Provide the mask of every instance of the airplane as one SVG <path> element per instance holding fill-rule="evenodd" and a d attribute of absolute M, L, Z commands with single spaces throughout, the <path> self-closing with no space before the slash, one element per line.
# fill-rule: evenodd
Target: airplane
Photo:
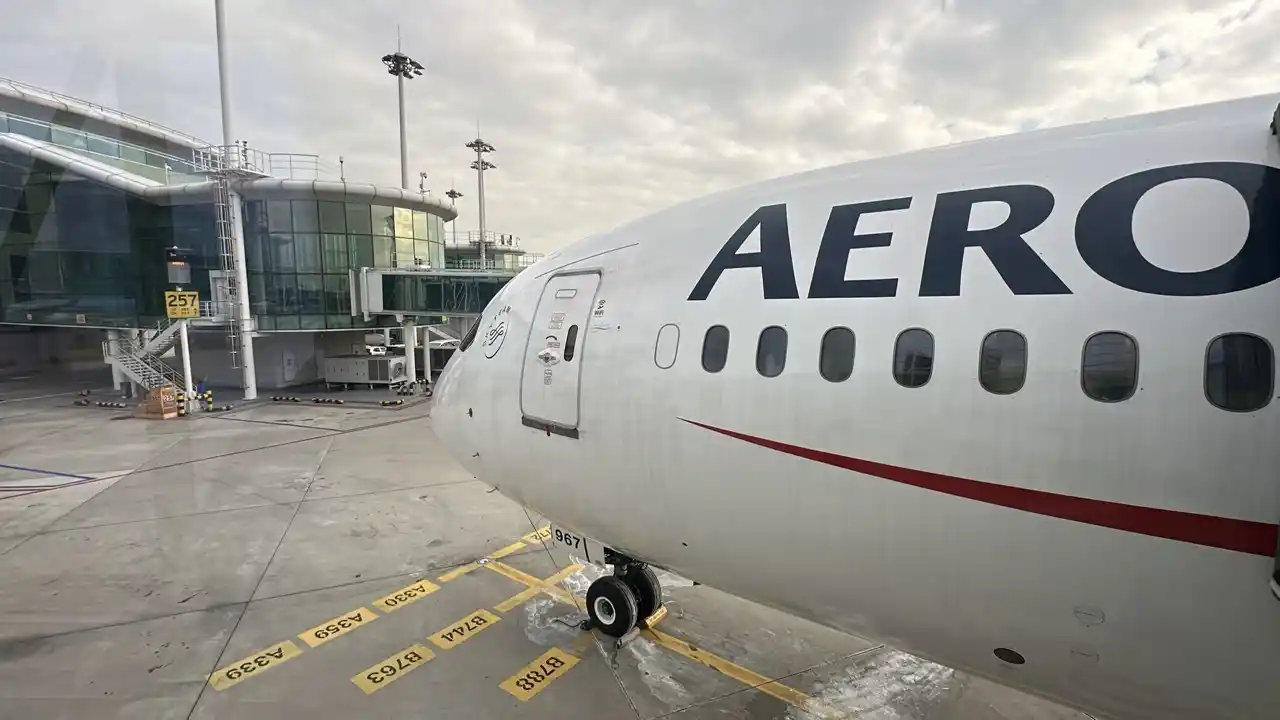
<path fill-rule="evenodd" d="M 623 639 L 663 603 L 656 569 L 1105 718 L 1280 718 L 1280 403 L 1275 402 L 1275 343 L 1280 340 L 1280 95 L 1264 95 L 972 141 L 814 170 L 689 201 L 567 246 L 513 277 L 486 307 L 437 381 L 432 412 L 434 431 L 467 471 L 553 523 L 556 545 L 611 569 L 588 588 L 585 608 L 595 629 Z"/>

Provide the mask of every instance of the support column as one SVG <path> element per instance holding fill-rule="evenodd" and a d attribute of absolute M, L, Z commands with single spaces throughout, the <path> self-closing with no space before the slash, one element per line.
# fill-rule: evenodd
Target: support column
<path fill-rule="evenodd" d="M 416 326 L 412 318 L 406 318 L 403 322 L 403 332 L 406 360 L 406 372 L 410 382 L 415 382 L 417 378 L 416 371 L 416 359 L 415 355 L 416 343 Z"/>
<path fill-rule="evenodd" d="M 432 370 L 431 344 L 432 340 L 431 337 L 432 333 L 429 325 L 424 335 L 423 356 L 423 370 L 424 386 L 429 388 L 431 386 Z"/>
<path fill-rule="evenodd" d="M 114 356 L 120 352 L 119 341 L 120 334 L 118 330 L 107 330 L 109 355 Z M 117 391 L 121 390 L 126 378 L 116 363 L 111 362 L 110 365 L 112 375 L 113 389 Z"/>
<path fill-rule="evenodd" d="M 179 329 L 184 381 L 186 398 L 191 398 L 194 393 L 193 375 L 192 371 L 188 330 L 189 321 L 183 320 Z"/>

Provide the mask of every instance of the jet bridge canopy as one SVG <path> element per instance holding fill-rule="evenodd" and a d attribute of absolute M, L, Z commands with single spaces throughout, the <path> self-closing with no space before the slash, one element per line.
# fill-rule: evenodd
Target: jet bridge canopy
<path fill-rule="evenodd" d="M 516 273 L 509 272 L 453 270 L 360 268 L 349 271 L 352 316 L 362 316 L 366 321 L 377 315 L 391 315 L 402 321 L 405 317 L 426 316 L 461 316 L 478 317 L 488 303 Z"/>

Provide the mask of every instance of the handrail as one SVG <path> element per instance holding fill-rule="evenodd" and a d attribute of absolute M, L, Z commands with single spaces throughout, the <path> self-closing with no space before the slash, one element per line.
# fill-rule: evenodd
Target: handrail
<path fill-rule="evenodd" d="M 162 151 L 106 136 L 6 111 L 0 114 L 5 117 L 18 119 L 26 123 L 50 129 L 50 140 L 44 141 L 37 138 L 33 139 L 73 150 L 78 153 L 94 156 L 105 157 L 162 171 L 164 167 L 156 166 L 115 155 L 111 155 L 88 149 L 57 142 L 53 140 L 53 129 L 71 135 L 78 135 L 86 138 L 86 142 L 90 138 L 121 147 L 125 147 L 155 156 L 173 162 L 189 166 L 194 170 L 195 166 L 191 158 L 185 158 Z M 181 168 L 171 168 L 175 173 Z"/>

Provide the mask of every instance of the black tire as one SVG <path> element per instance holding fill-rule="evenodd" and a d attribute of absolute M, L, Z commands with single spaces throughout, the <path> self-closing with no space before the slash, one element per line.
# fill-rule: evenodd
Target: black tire
<path fill-rule="evenodd" d="M 636 563 L 628 566 L 621 578 L 632 591 L 636 597 L 640 621 L 648 618 L 661 607 L 663 600 L 662 587 L 654 571 L 647 565 Z"/>
<path fill-rule="evenodd" d="M 639 617 L 636 595 L 621 579 L 614 576 L 604 576 L 596 580 L 589 586 L 587 594 L 587 609 L 592 625 L 611 637 L 619 638 L 625 635 L 635 627 Z"/>

